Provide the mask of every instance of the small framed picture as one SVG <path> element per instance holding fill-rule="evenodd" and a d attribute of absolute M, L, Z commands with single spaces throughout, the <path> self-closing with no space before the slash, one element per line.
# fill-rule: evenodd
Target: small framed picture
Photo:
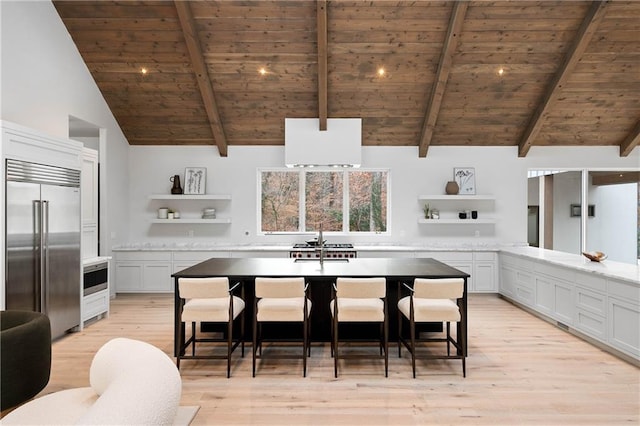
<path fill-rule="evenodd" d="M 464 195 L 475 195 L 476 193 L 475 173 L 475 169 L 471 167 L 455 167 L 454 170 L 454 180 L 458 183 L 459 189 L 459 194 Z"/>
<path fill-rule="evenodd" d="M 206 168 L 200 167 L 185 167 L 184 188 L 184 194 L 199 195 L 205 194 L 206 176 Z"/>

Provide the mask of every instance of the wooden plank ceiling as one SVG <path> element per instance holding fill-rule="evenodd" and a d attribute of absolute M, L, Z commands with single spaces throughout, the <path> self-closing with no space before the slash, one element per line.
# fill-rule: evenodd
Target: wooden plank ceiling
<path fill-rule="evenodd" d="M 216 145 L 222 157 L 234 145 L 284 145 L 284 117 L 319 118 L 359 117 L 363 119 L 363 146 L 418 146 L 420 156 L 426 156 L 430 146 L 518 146 L 519 155 L 524 157 L 532 146 L 619 146 L 621 156 L 627 156 L 640 142 L 640 1 L 589 2 L 585 1 L 325 1 L 126 1 L 54 1 L 55 6 L 119 124 L 131 145 Z"/>

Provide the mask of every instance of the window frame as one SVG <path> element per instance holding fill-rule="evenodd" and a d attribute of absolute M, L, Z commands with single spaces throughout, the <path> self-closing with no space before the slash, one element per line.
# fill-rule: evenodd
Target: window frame
<path fill-rule="evenodd" d="M 306 227 L 306 173 L 328 172 L 343 173 L 343 210 L 342 231 L 323 231 L 324 235 L 341 236 L 350 236 L 391 235 L 391 172 L 389 168 L 370 168 L 338 169 L 331 167 L 320 167 L 293 169 L 284 167 L 270 167 L 268 168 L 258 168 L 256 175 L 257 186 L 256 203 L 256 234 L 260 236 L 275 235 L 305 235 L 316 234 L 312 231 L 305 231 Z M 386 183 L 386 231 L 349 231 L 350 208 L 349 195 L 349 180 L 350 172 L 385 172 L 387 176 Z M 265 172 L 286 172 L 299 174 L 298 208 L 299 222 L 299 229 L 296 231 L 262 231 L 262 174 Z"/>

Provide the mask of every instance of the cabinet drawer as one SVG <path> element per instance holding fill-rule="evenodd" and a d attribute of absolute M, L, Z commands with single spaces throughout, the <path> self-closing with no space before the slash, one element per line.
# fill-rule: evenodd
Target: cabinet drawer
<path fill-rule="evenodd" d="M 109 308 L 109 290 L 104 290 L 99 292 L 92 294 L 83 298 L 83 321 L 85 321 L 103 313 L 108 312 Z"/>
<path fill-rule="evenodd" d="M 527 287 L 528 288 L 533 289 L 534 285 L 534 279 L 532 274 L 528 272 L 520 270 L 516 270 L 516 284 L 519 286 Z"/>
<path fill-rule="evenodd" d="M 115 256 L 116 260 L 133 261 L 171 261 L 172 257 L 172 253 L 163 251 L 152 251 L 154 252 L 146 251 L 147 252 L 139 251 L 133 251 L 129 252 L 116 252 Z"/>
<path fill-rule="evenodd" d="M 496 253 L 494 252 L 474 252 L 473 255 L 473 260 L 476 261 L 495 261 L 496 259 Z"/>
<path fill-rule="evenodd" d="M 544 263 L 536 263 L 534 266 L 534 272 L 540 273 L 569 282 L 575 282 L 575 272 L 567 268 L 558 267 Z"/>
<path fill-rule="evenodd" d="M 605 278 L 594 274 L 589 274 L 578 272 L 577 271 L 575 279 L 576 285 L 584 287 L 601 292 L 606 293 L 607 283 Z"/>
<path fill-rule="evenodd" d="M 602 341 L 606 341 L 606 322 L 604 317 L 579 308 L 576 311 L 576 315 L 574 327 L 578 330 L 595 338 Z"/>
<path fill-rule="evenodd" d="M 608 281 L 608 289 L 609 295 L 611 295 L 638 305 L 640 302 L 640 288 L 637 283 L 636 285 L 626 283 L 622 281 L 618 281 L 610 279 Z"/>
<path fill-rule="evenodd" d="M 180 252 L 173 252 L 173 260 L 182 262 L 183 261 L 193 261 L 194 264 L 212 258 L 229 258 L 229 252 L 225 251 L 182 251 Z"/>
<path fill-rule="evenodd" d="M 575 286 L 576 294 L 576 307 L 581 310 L 588 311 L 601 316 L 606 316 L 606 297 L 602 294 L 584 288 L 580 286 Z"/>
<path fill-rule="evenodd" d="M 516 299 L 523 303 L 530 306 L 533 306 L 534 302 L 534 293 L 531 289 L 526 287 L 516 286 Z"/>
<path fill-rule="evenodd" d="M 500 262 L 506 265 L 519 269 L 527 270 L 529 271 L 533 270 L 533 261 L 526 259 L 513 255 L 502 253 L 500 255 Z"/>
<path fill-rule="evenodd" d="M 471 262 L 473 259 L 473 252 L 416 252 L 416 257 L 421 258 L 433 258 L 440 261 L 444 262 L 453 261 L 467 261 Z"/>

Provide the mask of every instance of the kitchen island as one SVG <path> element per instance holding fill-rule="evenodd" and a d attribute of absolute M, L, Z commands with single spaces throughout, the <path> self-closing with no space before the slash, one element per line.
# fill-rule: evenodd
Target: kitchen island
<path fill-rule="evenodd" d="M 174 279 L 174 354 L 177 354 L 180 347 L 180 309 L 178 285 L 178 278 L 228 277 L 231 282 L 243 281 L 245 288 L 247 324 L 250 325 L 253 313 L 254 283 L 256 277 L 304 277 L 310 285 L 310 297 L 312 302 L 311 323 L 311 341 L 329 341 L 331 320 L 329 309 L 331 294 L 331 286 L 337 277 L 385 277 L 387 281 L 387 298 L 391 341 L 397 339 L 397 320 L 398 282 L 412 283 L 414 278 L 462 278 L 465 282 L 465 290 L 462 298 L 457 301 L 461 311 L 461 320 L 458 324 L 457 333 L 462 336 L 465 355 L 467 350 L 467 280 L 471 275 L 431 258 L 394 258 L 325 260 L 322 264 L 319 260 L 309 260 L 273 258 L 211 258 L 171 275 Z M 252 334 L 249 326 L 245 338 Z"/>

